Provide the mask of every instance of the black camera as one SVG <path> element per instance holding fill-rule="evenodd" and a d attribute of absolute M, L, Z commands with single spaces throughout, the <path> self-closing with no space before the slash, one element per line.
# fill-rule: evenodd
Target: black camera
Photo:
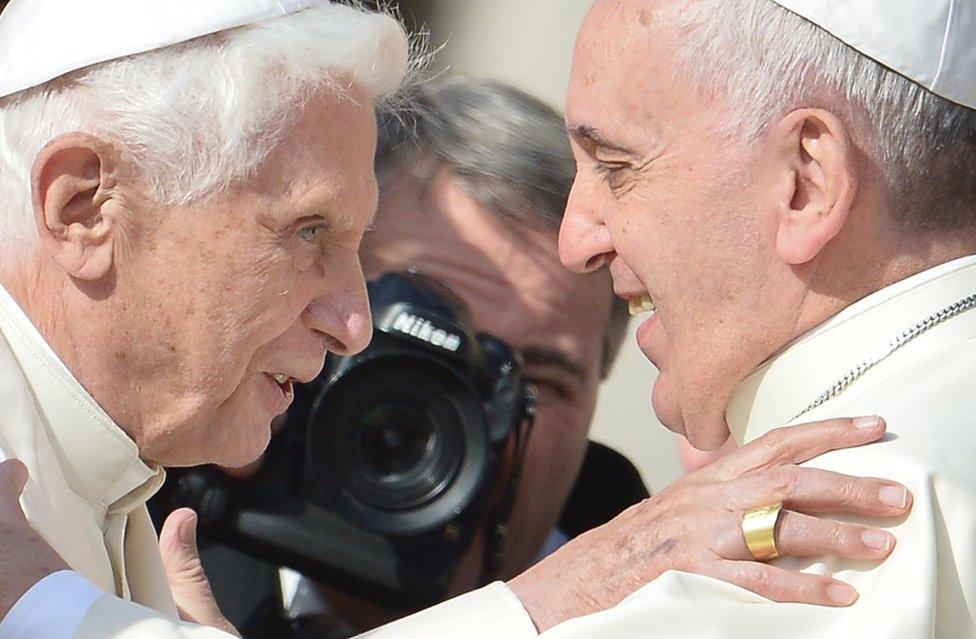
<path fill-rule="evenodd" d="M 213 467 L 172 472 L 157 512 L 185 504 L 198 509 L 202 536 L 229 545 L 275 565 L 288 566 L 308 576 L 378 602 L 404 609 L 435 602 L 443 598 L 459 557 L 467 551 L 479 526 L 489 529 L 484 569 L 486 582 L 496 570 L 523 454 L 531 427 L 534 399 L 530 388 L 522 379 L 519 355 L 502 341 L 473 331 L 462 306 L 446 289 L 425 277 L 409 274 L 387 274 L 368 285 L 374 321 L 374 339 L 365 351 L 350 357 L 328 357 L 323 371 L 313 383 L 299 386 L 285 426 L 272 440 L 258 475 L 245 481 L 233 481 Z"/>

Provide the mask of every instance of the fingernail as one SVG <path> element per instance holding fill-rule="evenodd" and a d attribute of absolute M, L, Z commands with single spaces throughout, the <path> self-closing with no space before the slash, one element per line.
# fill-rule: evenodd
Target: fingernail
<path fill-rule="evenodd" d="M 864 545 L 875 550 L 883 552 L 888 552 L 892 546 L 893 542 L 893 538 L 889 533 L 878 530 L 867 530 L 862 533 L 862 541 Z"/>
<path fill-rule="evenodd" d="M 906 488 L 899 486 L 889 485 L 881 488 L 879 492 L 880 501 L 889 507 L 901 510 L 905 509 L 908 504 L 908 492 Z"/>
<path fill-rule="evenodd" d="M 179 533 L 180 542 L 186 547 L 193 547 L 195 543 L 196 531 L 197 516 L 195 515 L 187 519 L 180 528 Z"/>
<path fill-rule="evenodd" d="M 852 604 L 856 599 L 857 595 L 853 588 L 844 584 L 833 584 L 828 589 L 828 595 L 835 604 L 846 606 Z"/>
<path fill-rule="evenodd" d="M 853 424 L 857 429 L 866 430 L 871 430 L 876 429 L 880 421 L 879 416 L 864 416 L 853 419 Z"/>

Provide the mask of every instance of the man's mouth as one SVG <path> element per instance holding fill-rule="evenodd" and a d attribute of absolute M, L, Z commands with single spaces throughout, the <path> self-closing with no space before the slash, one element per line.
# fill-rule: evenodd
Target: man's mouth
<path fill-rule="evenodd" d="M 631 316 L 636 316 L 645 313 L 656 311 L 656 307 L 650 295 L 646 293 L 640 296 L 632 297 L 628 299 L 629 307 L 629 312 Z"/>
<path fill-rule="evenodd" d="M 282 393 L 287 398 L 291 398 L 293 391 L 293 378 L 289 375 L 278 373 L 267 373 L 278 385 Z"/>

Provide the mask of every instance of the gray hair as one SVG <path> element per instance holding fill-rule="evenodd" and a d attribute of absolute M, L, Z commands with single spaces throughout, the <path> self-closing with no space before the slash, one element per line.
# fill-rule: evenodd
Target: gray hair
<path fill-rule="evenodd" d="M 381 120 L 377 167 L 380 178 L 404 169 L 414 172 L 419 157 L 430 155 L 453 172 L 469 195 L 486 208 L 520 224 L 557 230 L 563 218 L 576 173 L 576 165 L 561 114 L 525 92 L 498 82 L 457 76 L 428 82 L 418 86 L 408 112 Z M 619 352 L 629 320 L 628 305 L 615 297 L 614 304 L 604 339 L 602 374 L 607 377 Z"/>
<path fill-rule="evenodd" d="M 412 64 L 410 46 L 400 23 L 389 15 L 367 12 L 355 6 L 328 4 L 282 17 L 192 40 L 186 43 L 93 66 L 0 100 L 0 191 L 4 207 L 0 212 L 0 269 L 9 268 L 13 257 L 36 245 L 30 194 L 30 173 L 35 157 L 45 144 L 60 135 L 76 131 L 94 134 L 114 143 L 148 183 L 149 195 L 163 205 L 185 205 L 219 192 L 254 172 L 276 145 L 307 99 L 323 87 L 342 93 L 349 81 L 365 89 L 371 101 L 381 102 L 396 92 Z"/>
<path fill-rule="evenodd" d="M 756 138 L 768 125 L 798 107 L 819 107 L 834 111 L 850 125 L 856 141 L 880 167 L 889 195 L 890 214 L 909 231 L 948 231 L 976 226 L 976 111 L 948 101 L 856 51 L 821 28 L 769 0 L 698 0 L 681 8 L 679 20 L 685 31 L 682 47 L 685 65 L 702 87 L 728 98 L 735 113 L 732 130 Z"/>

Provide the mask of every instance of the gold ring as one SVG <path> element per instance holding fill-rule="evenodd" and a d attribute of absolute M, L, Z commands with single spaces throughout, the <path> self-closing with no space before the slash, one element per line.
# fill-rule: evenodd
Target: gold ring
<path fill-rule="evenodd" d="M 748 548 L 754 559 L 758 561 L 768 561 L 780 557 L 775 540 L 775 529 L 782 506 L 780 502 L 751 510 L 743 514 L 741 525 L 742 531 Z"/>

